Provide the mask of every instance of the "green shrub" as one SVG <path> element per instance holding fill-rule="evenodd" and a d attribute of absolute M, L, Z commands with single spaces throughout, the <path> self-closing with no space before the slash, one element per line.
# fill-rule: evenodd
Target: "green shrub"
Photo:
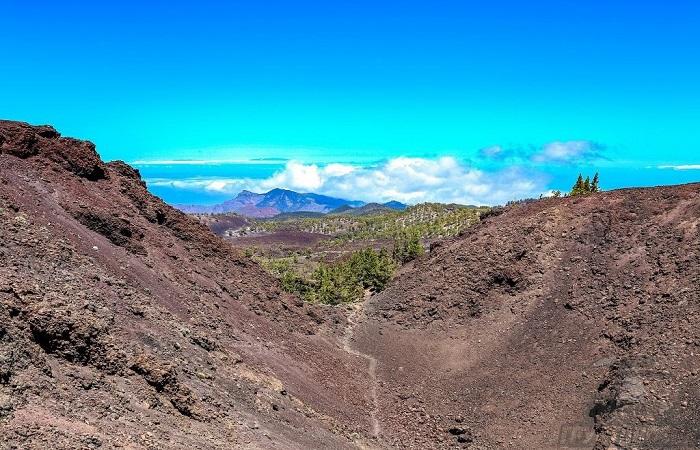
<path fill-rule="evenodd" d="M 394 271 L 394 263 L 385 248 L 378 252 L 371 248 L 367 248 L 353 253 L 348 261 L 345 263 L 348 267 L 348 272 L 352 274 L 360 283 L 364 289 L 370 289 L 377 292 L 383 290 L 386 285 L 389 281 Z"/>
<path fill-rule="evenodd" d="M 348 268 L 345 264 L 333 266 L 328 266 L 324 264 L 319 267 L 313 274 L 313 287 L 305 296 L 308 301 L 334 305 L 357 301 L 363 297 L 364 291 L 361 283 Z"/>
<path fill-rule="evenodd" d="M 396 234 L 392 253 L 393 258 L 402 265 L 420 256 L 424 253 L 424 249 L 421 243 L 421 233 L 416 229 L 405 229 Z"/>

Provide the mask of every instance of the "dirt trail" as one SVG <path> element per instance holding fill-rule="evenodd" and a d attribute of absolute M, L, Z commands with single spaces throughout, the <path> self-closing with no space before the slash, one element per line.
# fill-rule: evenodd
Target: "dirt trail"
<path fill-rule="evenodd" d="M 359 351 L 353 348 L 351 344 L 354 337 L 354 331 L 357 325 L 357 319 L 363 315 L 365 306 L 369 299 L 367 296 L 364 301 L 353 306 L 353 311 L 347 316 L 348 324 L 342 339 L 342 346 L 345 351 L 350 354 L 367 360 L 368 364 L 368 374 L 370 378 L 371 387 L 369 393 L 372 403 L 372 409 L 369 414 L 371 424 L 372 436 L 377 440 L 381 433 L 381 425 L 378 418 L 379 404 L 377 388 L 378 387 L 377 368 L 377 359 L 370 355 Z"/>

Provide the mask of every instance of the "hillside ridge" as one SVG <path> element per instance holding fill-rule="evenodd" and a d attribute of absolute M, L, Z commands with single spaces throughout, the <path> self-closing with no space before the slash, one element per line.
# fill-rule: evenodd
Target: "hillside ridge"
<path fill-rule="evenodd" d="M 92 143 L 62 137 L 52 128 L 2 120 L 0 124 L 0 317 L 0 448 L 195 448 L 268 447 L 272 441 L 277 448 L 352 448 L 371 439 L 371 424 L 364 411 L 370 405 L 363 361 L 345 352 L 338 343 L 346 321 L 341 310 L 308 305 L 281 291 L 275 280 L 192 218 L 149 194 L 138 172 L 122 162 L 102 163 Z"/>
<path fill-rule="evenodd" d="M 479 448 L 649 448 L 696 448 L 700 442 L 696 424 L 700 419 L 699 361 L 700 335 L 695 325 L 700 319 L 700 183 L 677 186 L 623 190 L 516 204 L 490 215 L 458 236 L 433 243 L 430 254 L 407 265 L 385 291 L 371 298 L 365 309 L 369 318 L 354 329 L 358 351 L 377 359 L 381 406 L 378 417 L 391 446 L 418 448 L 438 442 L 475 445 Z M 409 427 L 416 429 L 409 440 L 405 434 Z M 422 419 L 415 422 L 416 408 Z"/>

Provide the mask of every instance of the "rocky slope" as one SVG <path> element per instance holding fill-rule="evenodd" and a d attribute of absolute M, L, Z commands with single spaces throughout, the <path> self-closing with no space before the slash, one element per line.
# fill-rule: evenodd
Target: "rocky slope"
<path fill-rule="evenodd" d="M 150 195 L 136 170 L 120 162 L 102 163 L 91 143 L 62 137 L 53 129 L 0 120 L 0 388 L 0 448 L 185 448 L 190 449 L 355 447 L 371 440 L 371 423 L 365 412 L 369 407 L 365 360 L 345 352 L 336 336 L 345 319 L 333 310 L 312 307 L 281 293 L 273 279 L 212 234 L 204 226 Z"/>
<path fill-rule="evenodd" d="M 473 448 L 685 448 L 700 448 L 700 184 L 608 192 L 584 197 L 547 200 L 515 206 L 472 227 L 463 236 L 435 245 L 430 254 L 405 270 L 387 291 L 371 299 L 366 308 L 368 316 L 355 331 L 355 348 L 377 360 L 378 414 L 383 439 L 390 445 L 403 448 L 466 446 Z"/>

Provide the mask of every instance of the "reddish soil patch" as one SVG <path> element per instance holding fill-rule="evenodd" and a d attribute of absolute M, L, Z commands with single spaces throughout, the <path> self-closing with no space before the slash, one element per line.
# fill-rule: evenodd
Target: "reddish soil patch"
<path fill-rule="evenodd" d="M 244 217 L 236 215 L 227 215 L 219 214 L 215 215 L 205 214 L 193 214 L 199 221 L 207 226 L 212 232 L 218 236 L 223 236 L 226 231 L 231 230 L 237 230 L 249 225 L 249 221 Z"/>
<path fill-rule="evenodd" d="M 328 235 L 298 231 L 284 230 L 277 232 L 235 237 L 227 240 L 236 247 L 259 247 L 264 248 L 278 246 L 306 248 L 315 246 L 321 242 L 330 239 Z"/>

